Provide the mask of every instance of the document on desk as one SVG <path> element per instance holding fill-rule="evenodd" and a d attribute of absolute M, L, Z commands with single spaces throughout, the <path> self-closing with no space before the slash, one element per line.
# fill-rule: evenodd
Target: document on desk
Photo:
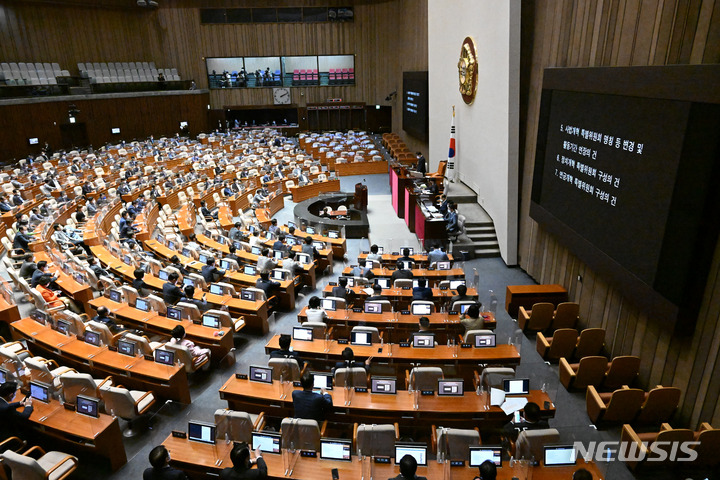
<path fill-rule="evenodd" d="M 505 399 L 505 394 L 504 390 L 493 388 L 490 389 L 490 394 L 491 406 L 498 406 L 502 405 Z"/>
<path fill-rule="evenodd" d="M 371 288 L 365 288 L 362 290 L 365 294 L 369 295 L 373 295 L 374 294 L 374 290 Z"/>
<path fill-rule="evenodd" d="M 501 408 L 506 415 L 509 415 L 523 408 L 528 402 L 527 397 L 517 397 L 511 398 L 505 400 L 501 407 Z"/>

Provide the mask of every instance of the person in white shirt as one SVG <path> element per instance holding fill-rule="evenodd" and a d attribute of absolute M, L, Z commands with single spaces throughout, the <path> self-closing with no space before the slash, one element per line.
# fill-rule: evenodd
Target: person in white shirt
<path fill-rule="evenodd" d="M 320 297 L 314 296 L 309 299 L 308 305 L 306 311 L 307 321 L 312 322 L 323 322 L 327 319 L 327 314 L 321 306 L 321 302 Z"/>
<path fill-rule="evenodd" d="M 367 260 L 371 260 L 381 262 L 382 256 L 382 255 L 378 253 L 379 249 L 379 247 L 375 244 L 370 247 L 370 253 L 366 256 Z"/>

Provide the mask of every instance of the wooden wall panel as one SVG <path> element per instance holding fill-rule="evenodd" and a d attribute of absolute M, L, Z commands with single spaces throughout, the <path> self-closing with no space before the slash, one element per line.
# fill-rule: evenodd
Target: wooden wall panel
<path fill-rule="evenodd" d="M 713 261 L 695 331 L 687 336 L 675 335 L 634 306 L 632 301 L 579 261 L 556 239 L 547 233 L 529 217 L 529 210 L 543 69 L 547 67 L 562 67 L 717 63 L 720 59 L 720 0 L 591 0 L 580 2 L 569 0 L 523 2 L 523 8 L 533 13 L 524 16 L 524 27 L 533 30 L 532 47 L 523 46 L 532 56 L 530 68 L 524 72 L 529 90 L 525 123 L 521 126 L 525 138 L 522 170 L 519 258 L 521 267 L 540 283 L 561 283 L 568 288 L 571 300 L 580 302 L 581 326 L 601 326 L 607 330 L 606 344 L 613 355 L 641 355 L 641 384 L 646 387 L 659 384 L 679 386 L 684 393 L 679 420 L 694 428 L 700 421 L 720 422 L 720 407 L 717 400 L 720 389 L 720 375 L 715 374 L 720 363 L 720 246 Z M 576 279 L 582 275 L 582 284 Z"/>

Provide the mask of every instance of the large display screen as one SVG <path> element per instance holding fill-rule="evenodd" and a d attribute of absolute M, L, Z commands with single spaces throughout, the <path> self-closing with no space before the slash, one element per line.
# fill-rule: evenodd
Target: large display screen
<path fill-rule="evenodd" d="M 718 176 L 720 105 L 712 94 L 702 99 L 701 74 L 693 82 L 693 68 L 644 67 L 616 69 L 550 69 L 545 71 L 530 215 L 552 233 L 576 255 L 640 306 L 662 317 L 675 319 L 681 311 L 696 310 L 717 236 L 713 210 L 718 203 L 710 191 Z"/>
<path fill-rule="evenodd" d="M 428 71 L 421 72 L 403 72 L 403 130 L 409 134 L 421 140 L 427 140 L 429 127 L 428 120 Z"/>

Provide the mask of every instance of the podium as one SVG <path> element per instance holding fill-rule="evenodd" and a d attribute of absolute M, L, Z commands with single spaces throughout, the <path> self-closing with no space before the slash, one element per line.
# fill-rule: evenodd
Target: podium
<path fill-rule="evenodd" d="M 354 204 L 354 208 L 357 210 L 366 211 L 368 203 L 368 193 L 367 186 L 362 183 L 358 183 L 355 185 Z"/>

